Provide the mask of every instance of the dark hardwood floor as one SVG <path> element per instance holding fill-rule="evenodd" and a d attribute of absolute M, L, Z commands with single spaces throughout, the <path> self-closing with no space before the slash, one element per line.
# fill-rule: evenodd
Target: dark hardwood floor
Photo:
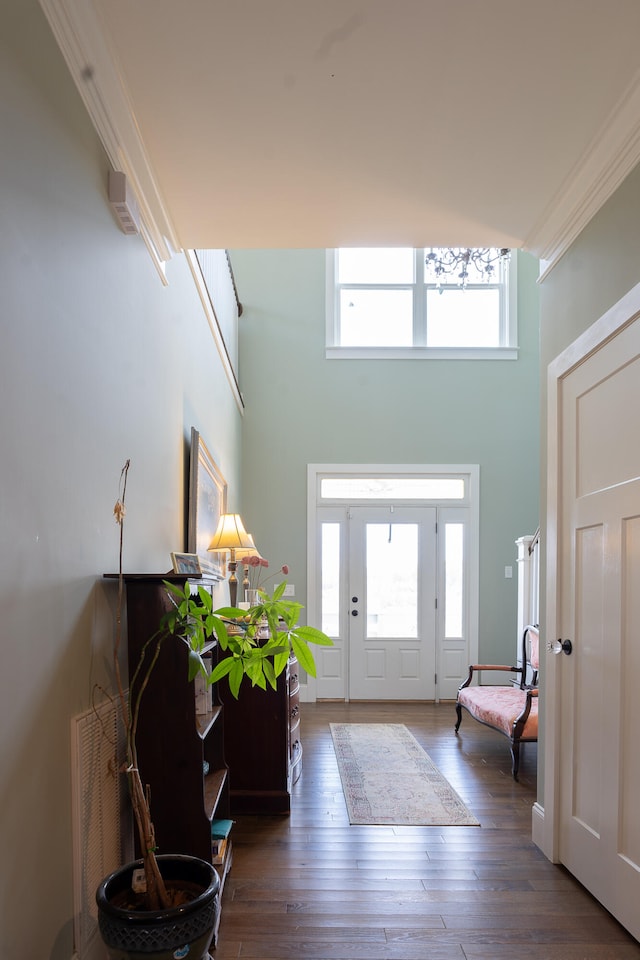
<path fill-rule="evenodd" d="M 453 704 L 361 704 L 323 703 L 303 705 L 303 774 L 295 789 L 290 817 L 242 816 L 234 827 L 234 863 L 225 888 L 216 960 L 253 957 L 262 960 L 539 960 L 629 960 L 640 957 L 640 946 L 563 868 L 549 863 L 531 841 L 531 808 L 535 800 L 537 745 L 523 745 L 519 784 L 511 780 L 509 747 L 505 738 L 464 716 L 459 738 L 454 735 L 455 710 Z M 481 822 L 481 827 L 427 827 L 353 826 L 349 825 L 328 724 L 332 722 L 398 722 L 406 725 Z"/>

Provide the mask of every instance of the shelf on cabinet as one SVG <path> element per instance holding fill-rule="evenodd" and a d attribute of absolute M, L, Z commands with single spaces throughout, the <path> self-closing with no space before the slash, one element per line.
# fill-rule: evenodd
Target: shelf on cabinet
<path fill-rule="evenodd" d="M 205 738 L 211 728 L 218 720 L 222 711 L 222 707 L 218 705 L 209 713 L 196 715 L 196 729 L 198 734 L 201 738 Z"/>
<path fill-rule="evenodd" d="M 205 811 L 210 820 L 212 819 L 217 810 L 221 795 L 227 783 L 228 772 L 227 767 L 209 772 L 204 778 L 204 797 Z"/>

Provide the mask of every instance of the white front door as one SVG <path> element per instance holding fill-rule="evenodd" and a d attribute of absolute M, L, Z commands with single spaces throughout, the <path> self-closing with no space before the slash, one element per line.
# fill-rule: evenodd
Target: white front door
<path fill-rule="evenodd" d="M 640 674 L 640 444 L 638 440 L 638 412 L 640 408 L 640 320 L 636 319 L 575 366 L 559 384 L 558 403 L 559 502 L 558 549 L 558 633 L 573 643 L 571 655 L 559 654 L 555 664 L 559 711 L 559 860 L 613 913 L 634 936 L 640 939 L 640 818 L 637 811 L 640 792 L 640 755 L 636 740 L 640 722 L 640 699 L 635 688 Z"/>
<path fill-rule="evenodd" d="M 389 506 L 349 507 L 349 587 L 348 591 L 349 665 L 349 699 L 434 699 L 436 663 L 436 511 L 434 507 L 397 507 Z"/>

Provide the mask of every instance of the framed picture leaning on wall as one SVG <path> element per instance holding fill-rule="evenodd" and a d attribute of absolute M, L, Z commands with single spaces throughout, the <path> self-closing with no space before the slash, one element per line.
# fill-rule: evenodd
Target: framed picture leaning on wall
<path fill-rule="evenodd" d="M 192 426 L 191 435 L 189 478 L 188 540 L 187 551 L 198 556 L 202 573 L 224 579 L 226 574 L 223 562 L 218 554 L 208 552 L 208 547 L 215 533 L 220 515 L 226 512 L 227 492 L 227 484 L 209 452 L 198 431 Z"/>

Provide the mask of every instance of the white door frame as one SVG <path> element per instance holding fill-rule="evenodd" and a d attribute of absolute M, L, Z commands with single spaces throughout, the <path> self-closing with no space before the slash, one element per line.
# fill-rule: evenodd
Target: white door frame
<path fill-rule="evenodd" d="M 560 564 L 558 559 L 561 492 L 559 481 L 559 455 L 562 381 L 580 364 L 599 349 L 610 339 L 640 315 L 640 282 L 549 364 L 547 380 L 547 511 L 545 532 L 546 548 L 546 608 L 544 637 L 547 643 L 560 637 L 561 610 L 557 586 L 557 579 Z M 532 835 L 534 841 L 551 861 L 559 863 L 560 797 L 560 740 L 562 733 L 560 726 L 560 672 L 564 659 L 546 651 L 543 680 L 544 790 L 543 806 L 538 802 L 533 806 Z"/>
<path fill-rule="evenodd" d="M 479 630 L 479 516 L 480 500 L 478 464 L 341 464 L 307 464 L 307 616 L 310 623 L 320 623 L 320 571 L 318 563 L 318 534 L 316 509 L 318 504 L 318 476 L 327 474 L 344 476 L 368 474 L 375 476 L 391 475 L 396 476 L 438 476 L 465 475 L 468 479 L 469 538 L 470 543 L 469 560 L 468 632 L 468 663 L 478 662 Z M 300 693 L 302 702 L 315 702 L 317 690 L 316 679 L 309 676 L 305 684 L 301 684 Z M 411 501 L 420 505 L 437 505 L 432 501 Z M 446 507 L 455 506 L 454 501 L 444 501 Z M 371 505 L 381 501 L 370 501 Z"/>

